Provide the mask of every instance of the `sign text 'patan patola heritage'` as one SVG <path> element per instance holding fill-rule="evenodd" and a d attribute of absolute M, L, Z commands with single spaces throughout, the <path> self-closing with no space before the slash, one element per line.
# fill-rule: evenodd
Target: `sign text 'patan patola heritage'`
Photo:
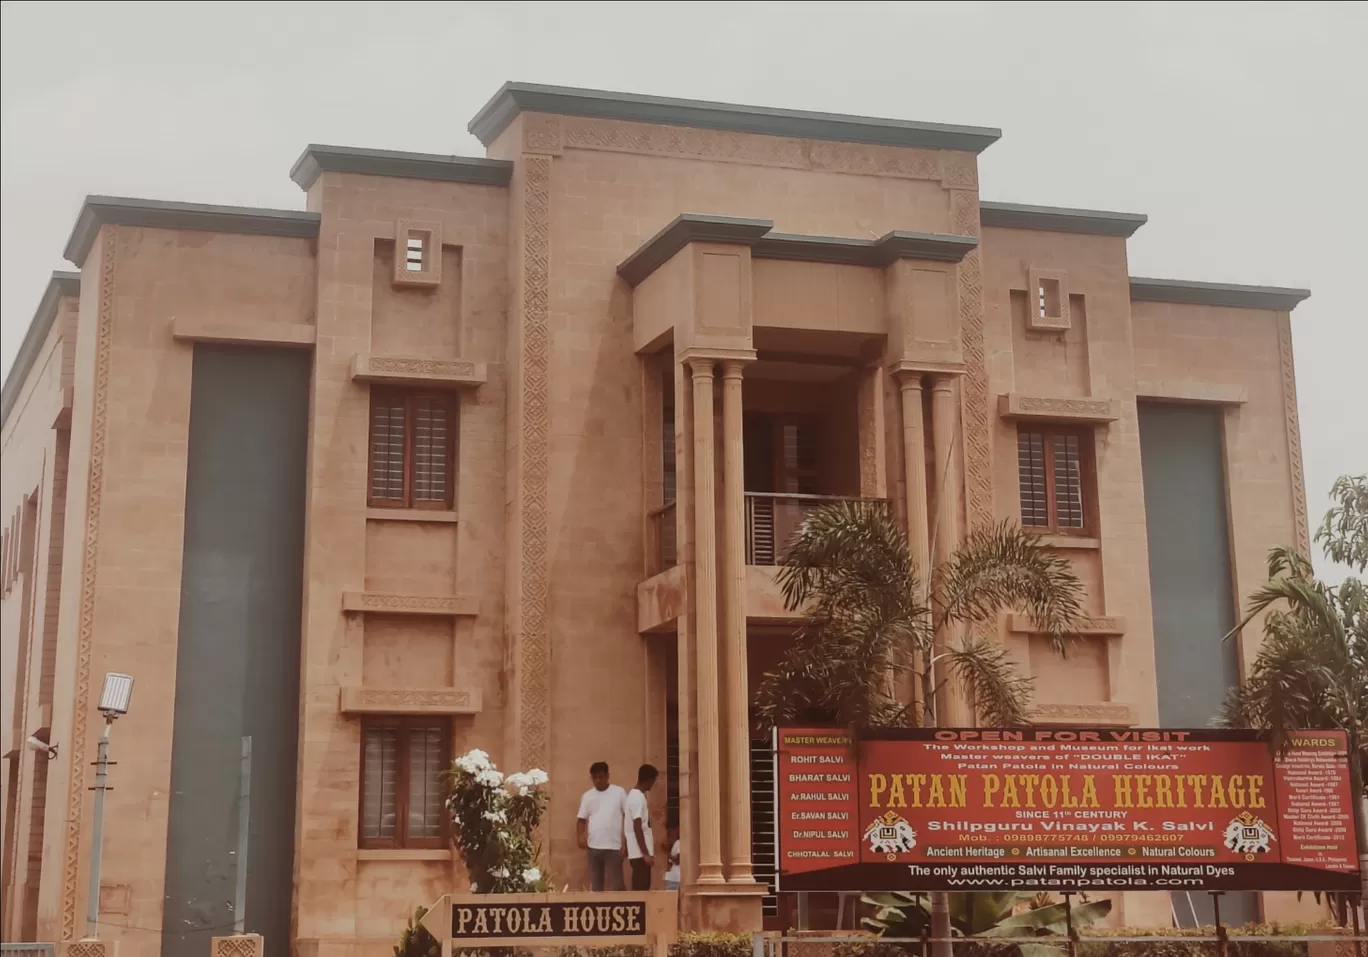
<path fill-rule="evenodd" d="M 847 733 L 828 729 L 781 729 L 775 732 L 779 885 L 782 890 L 1008 890 L 1012 889 L 1355 890 L 1358 870 L 1346 738 L 1342 732 L 1294 732 L 1284 753 L 1273 753 L 1266 736 L 1253 731 L 1036 728 L 1007 730 L 902 729 L 878 732 L 853 744 Z"/>

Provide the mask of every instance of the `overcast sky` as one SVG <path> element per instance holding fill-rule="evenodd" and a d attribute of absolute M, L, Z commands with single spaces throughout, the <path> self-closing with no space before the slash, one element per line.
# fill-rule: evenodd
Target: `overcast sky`
<path fill-rule="evenodd" d="M 1129 243 L 1131 271 L 1137 275 L 1309 287 L 1314 295 L 1293 314 L 1307 494 L 1315 522 L 1336 474 L 1368 471 L 1368 184 L 1368 4 L 1151 4 L 567 3 L 9 3 L 3 3 L 3 130 L 0 136 L 3 308 L 0 364 L 7 372 L 51 270 L 70 267 L 60 255 L 85 193 L 300 209 L 304 197 L 286 174 L 306 142 L 482 155 L 465 124 L 504 80 L 515 80 L 1002 128 L 1004 137 L 981 157 L 982 194 L 986 199 L 1143 212 L 1151 219 Z"/>

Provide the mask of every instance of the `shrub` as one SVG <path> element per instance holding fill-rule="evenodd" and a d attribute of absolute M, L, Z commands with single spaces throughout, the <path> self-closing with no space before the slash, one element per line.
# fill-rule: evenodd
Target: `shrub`
<path fill-rule="evenodd" d="M 407 924 L 394 948 L 394 957 L 441 957 L 441 944 L 419 923 L 426 912 L 426 908 L 418 907 Z"/>
<path fill-rule="evenodd" d="M 550 884 L 536 863 L 540 849 L 535 837 L 547 800 L 543 787 L 549 779 L 539 768 L 503 776 L 483 750 L 475 749 L 455 759 L 451 773 L 452 789 L 446 805 L 453 815 L 454 842 L 465 863 L 472 893 L 512 893 L 545 892 Z"/>
<path fill-rule="evenodd" d="M 747 934 L 715 933 L 681 933 L 670 949 L 671 957 L 750 957 L 752 950 L 752 937 Z"/>

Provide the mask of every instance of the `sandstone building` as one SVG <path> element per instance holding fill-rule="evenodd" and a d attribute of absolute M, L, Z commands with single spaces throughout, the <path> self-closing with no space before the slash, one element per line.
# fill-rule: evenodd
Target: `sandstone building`
<path fill-rule="evenodd" d="M 683 822 L 685 922 L 697 928 L 773 924 L 765 746 L 752 743 L 750 693 L 793 627 L 771 577 L 785 538 L 812 504 L 834 496 L 888 499 L 926 562 L 980 523 L 1016 518 L 1072 559 L 1087 587 L 1091 623 L 1070 658 L 1057 658 L 1019 615 L 1003 618 L 1000 637 L 1036 682 L 1040 723 L 1204 726 L 1258 641 L 1220 644 L 1273 545 L 1308 543 L 1289 317 L 1305 290 L 1130 277 L 1126 246 L 1144 215 L 987 202 L 978 193 L 977 159 L 1000 131 L 509 84 L 470 123 L 487 159 L 310 145 L 293 165 L 302 211 L 89 197 L 64 252 L 76 271 L 54 273 L 3 388 L 3 926 L 5 939 L 67 940 L 84 934 L 99 682 L 107 670 L 136 676 L 133 710 L 116 725 L 100 909 L 124 957 L 203 953 L 203 938 L 231 928 L 241 739 L 253 746 L 246 925 L 266 935 L 270 953 L 346 957 L 385 954 L 408 913 L 461 882 L 440 811 L 440 772 L 454 751 L 483 746 L 508 770 L 542 766 L 554 787 L 545 861 L 558 884 L 585 885 L 572 819 L 592 760 L 607 759 L 621 784 L 643 760 L 669 770 L 654 814 Z M 1117 909 L 1127 924 L 1168 923 L 1170 900 L 1133 895 Z"/>

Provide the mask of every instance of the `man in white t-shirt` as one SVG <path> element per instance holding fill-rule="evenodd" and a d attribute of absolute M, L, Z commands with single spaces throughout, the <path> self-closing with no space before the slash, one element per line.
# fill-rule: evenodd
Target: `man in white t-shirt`
<path fill-rule="evenodd" d="M 626 792 L 621 787 L 610 783 L 608 763 L 600 761 L 591 765 L 590 773 L 593 786 L 582 795 L 577 818 L 577 837 L 579 846 L 587 850 L 590 884 L 593 891 L 620 891 L 624 889 L 621 860 L 622 856 L 623 826 Z"/>
<path fill-rule="evenodd" d="M 653 765 L 645 764 L 640 767 L 636 786 L 628 793 L 625 806 L 625 825 L 628 855 L 632 875 L 631 886 L 632 891 L 646 891 L 650 889 L 652 869 L 654 864 L 654 847 L 647 796 L 658 777 L 658 771 Z"/>

